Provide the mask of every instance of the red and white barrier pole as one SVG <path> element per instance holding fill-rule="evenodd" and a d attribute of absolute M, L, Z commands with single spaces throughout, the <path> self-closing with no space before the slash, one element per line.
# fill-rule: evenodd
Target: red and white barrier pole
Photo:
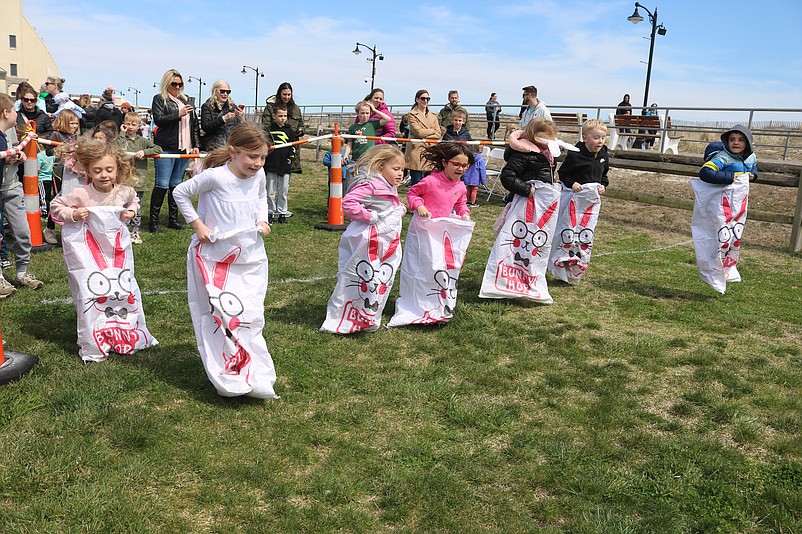
<path fill-rule="evenodd" d="M 30 231 L 31 244 L 33 248 L 43 247 L 43 239 L 41 221 L 41 215 L 39 203 L 39 191 L 38 164 L 37 153 L 38 151 L 37 142 L 34 140 L 26 144 L 24 151 L 27 158 L 23 165 L 24 174 L 23 179 L 24 204 L 25 206 L 27 219 Z M 31 120 L 26 123 L 26 134 L 36 133 L 36 126 L 34 121 Z"/>
<path fill-rule="evenodd" d="M 320 223 L 315 225 L 315 229 L 322 229 L 332 231 L 341 231 L 345 229 L 344 218 L 342 207 L 343 186 L 342 175 L 342 137 L 339 136 L 339 128 L 338 123 L 334 123 L 334 136 L 332 137 L 331 160 L 331 169 L 329 187 L 328 218 L 326 223 Z"/>
<path fill-rule="evenodd" d="M 375 136 L 366 136 L 350 134 L 342 134 L 343 139 L 353 139 L 358 138 L 372 140 L 379 140 L 391 142 L 406 142 L 430 144 L 451 143 L 455 143 L 469 145 L 494 146 L 505 146 L 510 143 L 507 141 L 475 140 L 470 141 L 464 140 L 425 139 L 401 138 L 395 138 Z"/>

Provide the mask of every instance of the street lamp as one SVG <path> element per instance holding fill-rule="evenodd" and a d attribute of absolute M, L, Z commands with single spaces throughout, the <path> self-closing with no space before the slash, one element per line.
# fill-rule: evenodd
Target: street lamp
<path fill-rule="evenodd" d="M 371 93 L 374 88 L 375 77 L 376 73 L 376 60 L 384 61 L 383 54 L 378 53 L 375 44 L 372 48 L 364 44 L 357 42 L 355 48 L 352 53 L 357 56 L 361 54 L 359 47 L 361 46 L 368 50 L 372 53 L 371 57 L 366 59 L 372 63 L 371 86 Z"/>
<path fill-rule="evenodd" d="M 259 78 L 264 76 L 264 72 L 260 71 L 259 67 L 254 67 L 243 65 L 241 73 L 246 75 L 246 69 L 249 69 L 255 72 L 255 77 L 256 81 L 255 86 L 255 96 L 254 105 L 255 109 L 254 112 L 256 112 L 256 108 L 258 108 L 258 92 Z"/>
<path fill-rule="evenodd" d="M 135 108 L 138 108 L 138 96 L 141 92 L 141 91 L 134 87 L 128 87 L 129 92 L 130 91 L 134 91 L 135 95 Z"/>
<path fill-rule="evenodd" d="M 202 86 L 206 85 L 206 84 L 201 78 L 190 76 L 189 75 L 187 79 L 189 84 L 190 83 L 194 80 L 193 79 L 199 83 L 198 88 L 198 98 L 197 105 L 200 105 L 202 96 Z"/>
<path fill-rule="evenodd" d="M 663 36 L 667 34 L 667 30 L 661 23 L 658 27 L 658 11 L 656 6 L 653 14 L 644 6 L 635 1 L 635 10 L 633 14 L 626 19 L 634 24 L 636 24 L 644 20 L 637 8 L 643 8 L 647 13 L 652 27 L 650 41 L 650 47 L 645 88 L 643 107 L 644 109 L 648 107 L 648 98 L 653 57 L 655 38 L 656 34 Z"/>

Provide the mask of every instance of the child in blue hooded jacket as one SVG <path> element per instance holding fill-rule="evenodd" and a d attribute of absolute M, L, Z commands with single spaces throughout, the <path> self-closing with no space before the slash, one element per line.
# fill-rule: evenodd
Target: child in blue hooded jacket
<path fill-rule="evenodd" d="M 721 150 L 706 155 L 706 161 L 700 170 L 699 176 L 702 181 L 713 184 L 727 185 L 732 184 L 737 173 L 749 173 L 749 181 L 756 181 L 758 175 L 756 157 L 753 151 L 753 136 L 748 127 L 737 125 L 720 135 L 723 145 Z"/>

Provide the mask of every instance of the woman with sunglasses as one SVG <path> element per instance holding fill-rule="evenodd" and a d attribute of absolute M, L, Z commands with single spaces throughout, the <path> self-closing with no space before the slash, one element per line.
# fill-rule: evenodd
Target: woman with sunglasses
<path fill-rule="evenodd" d="M 55 102 L 55 96 L 60 93 L 61 93 L 65 82 L 65 78 L 49 76 L 43 86 L 45 92 L 44 99 L 46 108 L 46 112 L 52 116 L 58 109 L 58 103 Z"/>
<path fill-rule="evenodd" d="M 162 148 L 164 154 L 199 154 L 200 136 L 198 120 L 193 106 L 188 103 L 188 99 L 183 92 L 184 83 L 182 75 L 176 69 L 170 69 L 163 75 L 160 86 L 161 92 L 153 97 L 152 107 L 153 119 L 157 129 L 154 136 L 154 143 Z M 168 199 L 169 219 L 168 227 L 172 229 L 183 229 L 184 225 L 179 222 L 177 205 L 173 198 L 172 192 L 183 180 L 184 173 L 189 163 L 188 159 L 159 159 L 154 160 L 155 174 L 155 186 L 151 197 L 149 231 L 158 233 L 162 231 L 159 225 L 159 214 L 166 194 Z"/>
<path fill-rule="evenodd" d="M 18 134 L 24 133 L 25 124 L 30 120 L 34 121 L 37 135 L 47 138 L 52 134 L 53 130 L 52 124 L 50 116 L 37 105 L 39 99 L 36 90 L 31 86 L 26 84 L 27 88 L 21 85 L 17 90 L 17 95 L 20 104 L 19 108 L 19 112 L 17 116 Z"/>
<path fill-rule="evenodd" d="M 204 133 L 201 139 L 201 147 L 205 153 L 226 144 L 231 129 L 244 120 L 244 111 L 238 107 L 230 96 L 231 91 L 229 83 L 221 79 L 213 83 L 210 97 L 201 107 L 201 127 Z"/>
<path fill-rule="evenodd" d="M 428 90 L 422 89 L 415 94 L 415 102 L 407 116 L 410 132 L 410 139 L 441 139 L 444 132 L 438 121 L 438 115 L 430 110 L 428 106 L 430 99 Z M 415 143 L 409 142 L 405 151 L 406 168 L 410 170 L 411 179 L 410 186 L 417 184 L 421 179 L 432 171 L 433 167 L 431 162 L 423 158 L 423 154 L 426 147 L 424 143 L 419 142 Z"/>

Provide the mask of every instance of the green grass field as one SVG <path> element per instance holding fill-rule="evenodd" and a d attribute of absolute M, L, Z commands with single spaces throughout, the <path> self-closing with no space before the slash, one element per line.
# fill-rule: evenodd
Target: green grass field
<path fill-rule="evenodd" d="M 461 277 L 457 316 L 447 327 L 384 329 L 375 334 L 339 337 L 318 333 L 335 280 L 338 234 L 311 228 L 325 219 L 325 176 L 315 163 L 307 163 L 302 177 L 294 176 L 290 204 L 296 215 L 266 238 L 270 267 L 265 334 L 277 368 L 279 401 L 219 398 L 206 377 L 198 355 L 186 301 L 185 255 L 191 231 L 144 234 L 145 245 L 135 246 L 136 272 L 150 329 L 161 345 L 135 355 L 83 366 L 75 344 L 76 311 L 71 302 L 60 250 L 36 254 L 30 269 L 47 284 L 39 291 L 22 290 L 0 303 L 0 320 L 7 348 L 40 356 L 40 364 L 18 383 L 0 387 L 0 532 L 644 532 L 802 532 L 802 301 L 800 256 L 750 245 L 747 225 L 741 272 L 744 279 L 721 297 L 699 280 L 688 235 L 631 225 L 613 216 L 617 200 L 603 205 L 591 267 L 581 286 L 552 283 L 553 306 L 539 306 L 520 301 L 481 301 L 477 296 L 499 203 L 479 206 L 474 212 L 478 224 Z M 385 310 L 385 322 L 393 311 L 395 292 Z"/>

